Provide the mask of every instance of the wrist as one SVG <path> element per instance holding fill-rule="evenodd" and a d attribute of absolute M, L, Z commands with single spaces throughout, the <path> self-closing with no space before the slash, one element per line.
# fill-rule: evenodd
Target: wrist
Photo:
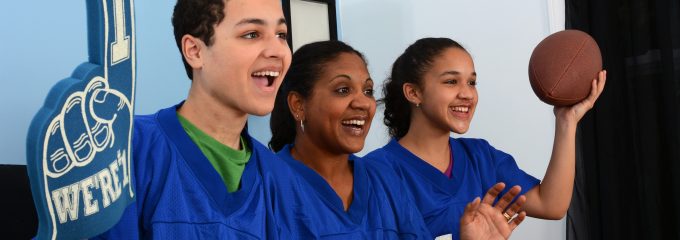
<path fill-rule="evenodd" d="M 578 122 L 576 121 L 572 121 L 562 118 L 557 118 L 555 124 L 555 130 L 558 131 L 569 132 L 573 132 L 575 133 L 577 126 Z"/>

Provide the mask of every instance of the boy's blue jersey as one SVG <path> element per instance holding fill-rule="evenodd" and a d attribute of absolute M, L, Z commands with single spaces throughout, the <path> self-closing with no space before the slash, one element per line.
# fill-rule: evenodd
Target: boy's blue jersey
<path fill-rule="evenodd" d="M 466 205 L 477 197 L 483 197 L 487 190 L 499 182 L 503 182 L 508 186 L 521 185 L 523 194 L 540 183 L 540 181 L 519 169 L 512 156 L 494 148 L 486 141 L 481 139 L 450 138 L 450 144 L 453 156 L 452 177 L 448 178 L 440 171 L 406 149 L 393 139 L 386 145 L 370 153 L 364 157 L 368 161 L 375 161 L 391 165 L 401 176 L 414 198 L 418 208 L 431 234 L 437 236 L 452 234 L 455 240 L 459 238 L 460 219 Z"/>
<path fill-rule="evenodd" d="M 249 141 L 248 146 L 252 146 L 252 154 L 242 175 L 240 189 L 230 194 L 218 173 L 183 129 L 176 115 L 177 106 L 161 110 L 156 114 L 144 116 L 136 116 L 134 124 L 133 152 L 137 197 L 137 202 L 128 207 L 117 225 L 99 237 L 116 239 L 272 239 L 279 235 L 271 215 L 275 210 L 270 207 L 269 200 L 275 193 L 273 184 L 275 180 L 270 173 L 270 169 L 275 169 L 285 176 L 287 167 L 268 149 L 244 132 L 244 137 Z M 285 186 L 279 190 L 287 191 L 284 181 L 280 183 Z"/>
<path fill-rule="evenodd" d="M 280 208 L 280 212 L 274 214 L 278 222 L 282 238 L 293 239 L 432 239 L 405 186 L 391 167 L 381 163 L 367 161 L 351 155 L 349 160 L 353 168 L 354 181 L 353 186 L 353 197 L 348 211 L 344 211 L 343 203 L 337 194 L 323 178 L 313 170 L 293 158 L 290 153 L 291 145 L 286 145 L 277 155 L 291 167 L 295 175 L 288 178 L 294 178 L 296 192 L 290 192 L 273 202 L 275 210 Z"/>

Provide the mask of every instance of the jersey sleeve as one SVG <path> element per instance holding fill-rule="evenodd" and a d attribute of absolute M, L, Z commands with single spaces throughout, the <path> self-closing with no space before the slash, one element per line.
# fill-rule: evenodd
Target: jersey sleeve
<path fill-rule="evenodd" d="M 144 209 L 145 200 L 149 195 L 149 187 L 151 179 L 154 173 L 154 166 L 148 166 L 154 162 L 148 160 L 148 156 L 152 154 L 149 151 L 151 144 L 148 142 L 156 142 L 152 140 L 157 138 L 158 133 L 153 126 L 153 118 L 150 116 L 135 116 L 134 132 L 133 139 L 133 152 L 132 157 L 134 178 L 132 179 L 136 195 L 134 203 L 128 206 L 116 225 L 105 232 L 91 239 L 142 239 L 147 238 L 144 230 L 145 222 L 149 221 L 142 218 Z M 169 151 L 167 148 L 162 151 Z"/>
<path fill-rule="evenodd" d="M 515 160 L 511 155 L 499 150 L 488 144 L 488 142 L 484 141 L 485 145 L 487 146 L 488 152 L 491 157 L 492 162 L 494 166 L 497 182 L 504 182 L 506 185 L 506 190 L 515 185 L 519 185 L 522 189 L 521 194 L 525 194 L 534 187 L 540 184 L 540 180 L 532 176 L 521 169 L 520 169 Z"/>
<path fill-rule="evenodd" d="M 121 217 L 119 221 L 114 227 L 99 235 L 89 239 L 131 239 L 129 240 L 142 239 L 143 237 L 140 231 L 140 226 L 137 213 L 137 204 L 133 203 L 127 207 L 125 211 Z"/>

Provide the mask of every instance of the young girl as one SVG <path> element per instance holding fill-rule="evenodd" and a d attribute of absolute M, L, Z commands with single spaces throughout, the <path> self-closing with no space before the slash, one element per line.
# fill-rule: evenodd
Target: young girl
<path fill-rule="evenodd" d="M 281 231 L 287 237 L 299 239 L 324 238 L 349 239 L 432 239 L 406 187 L 389 165 L 373 161 L 366 161 L 353 155 L 362 149 L 376 109 L 376 103 L 373 97 L 373 81 L 370 77 L 362 54 L 342 42 L 327 41 L 309 44 L 302 47 L 294 54 L 291 67 L 278 94 L 271 120 L 272 139 L 269 146 L 296 172 L 296 176 L 279 176 L 278 179 L 296 178 L 295 186 L 302 192 L 292 193 L 275 200 L 274 207 L 282 210 L 274 215 L 280 225 Z M 512 229 L 524 218 L 523 214 L 510 224 L 500 213 L 520 190 L 516 187 L 494 208 L 489 207 L 504 185 L 500 184 L 491 189 L 482 206 L 477 199 L 468 210 L 464 228 L 469 238 L 486 239 L 493 237 L 507 237 Z M 521 200 L 508 210 L 518 213 Z M 483 212 L 482 208 L 495 210 Z"/>
<path fill-rule="evenodd" d="M 555 108 L 556 121 L 554 146 L 549 166 L 542 182 L 519 169 L 512 156 L 496 149 L 483 139 L 451 138 L 450 132 L 462 134 L 468 131 L 477 103 L 476 74 L 473 61 L 468 52 L 455 41 L 445 38 L 425 38 L 417 41 L 406 49 L 395 61 L 390 78 L 386 81 L 384 89 L 384 121 L 393 139 L 385 146 L 368 154 L 365 158 L 392 165 L 400 174 L 411 191 L 430 231 L 435 236 L 450 234 L 458 236 L 458 221 L 466 203 L 479 196 L 494 183 L 501 182 L 512 185 L 520 185 L 527 199 L 524 208 L 529 216 L 548 219 L 561 219 L 567 211 L 571 197 L 574 177 L 575 147 L 575 133 L 578 122 L 593 105 L 603 89 L 605 81 L 605 71 L 600 72 L 598 80 L 593 80 L 591 93 L 588 98 L 573 106 Z"/>

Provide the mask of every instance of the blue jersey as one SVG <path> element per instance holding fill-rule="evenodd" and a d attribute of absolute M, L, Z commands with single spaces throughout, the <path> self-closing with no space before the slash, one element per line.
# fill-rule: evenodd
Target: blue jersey
<path fill-rule="evenodd" d="M 275 238 L 278 234 L 270 214 L 274 211 L 267 202 L 276 191 L 272 190 L 274 178 L 270 177 L 270 169 L 276 169 L 284 174 L 287 166 L 280 161 L 270 150 L 244 133 L 244 137 L 252 148 L 252 154 L 242 175 L 240 189 L 233 193 L 229 193 L 219 174 L 186 133 L 178 120 L 176 113 L 177 106 L 161 110 L 156 114 L 144 116 L 136 116 L 134 124 L 133 151 L 135 186 L 137 197 L 136 202 L 127 208 L 123 216 L 116 226 L 100 236 L 101 238 L 122 239 L 265 239 Z"/>
<path fill-rule="evenodd" d="M 292 168 L 296 175 L 288 177 L 296 179 L 298 192 L 292 192 L 274 201 L 274 208 L 283 210 L 274 215 L 277 219 L 283 238 L 290 239 L 432 239 L 422 219 L 405 187 L 390 166 L 375 162 L 369 162 L 351 155 L 349 159 L 350 163 L 353 168 L 354 181 L 353 186 L 353 199 L 348 211 L 344 210 L 343 203 L 336 193 L 324 179 L 312 169 L 291 157 L 289 144 L 282 149 L 277 155 Z"/>
<path fill-rule="evenodd" d="M 413 196 L 428 228 L 433 236 L 452 234 L 455 239 L 459 239 L 459 231 L 460 219 L 467 203 L 471 202 L 476 197 L 483 197 L 487 190 L 499 182 L 504 182 L 506 186 L 521 185 L 523 194 L 541 182 L 519 169 L 512 156 L 494 148 L 486 141 L 481 139 L 450 138 L 450 144 L 453 155 L 452 177 L 448 178 L 440 171 L 406 149 L 393 139 L 386 145 L 366 155 L 365 159 L 381 162 L 393 166 L 405 182 Z"/>

